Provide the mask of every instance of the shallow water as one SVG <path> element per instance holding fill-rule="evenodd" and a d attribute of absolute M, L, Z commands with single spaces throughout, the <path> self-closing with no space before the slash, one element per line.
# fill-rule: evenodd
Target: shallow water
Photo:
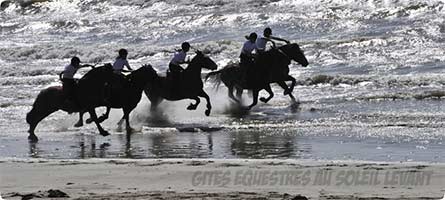
<path fill-rule="evenodd" d="M 344 159 L 386 161 L 421 161 L 444 162 L 442 156 L 445 151 L 443 146 L 445 110 L 443 98 L 445 83 L 444 2 L 436 0 L 427 2 L 415 0 L 391 1 L 318 0 L 314 1 L 287 0 L 259 1 L 210 0 L 188 1 L 122 1 L 60 0 L 29 5 L 12 3 L 0 10 L 0 104 L 0 157 L 82 158 L 99 157 L 115 158 L 120 157 L 145 158 L 179 157 L 234 158 L 273 158 Z M 159 114 L 149 113 L 149 104 L 145 97 L 132 115 L 132 124 L 136 131 L 128 140 L 124 134 L 115 131 L 115 124 L 120 116 L 119 110 L 103 126 L 113 134 L 105 138 L 98 136 L 94 125 L 72 128 L 77 116 L 58 112 L 45 119 L 37 128 L 36 133 L 41 139 L 37 144 L 28 144 L 25 117 L 39 91 L 53 85 L 59 85 L 58 74 L 73 56 L 79 56 L 83 62 L 96 63 L 113 62 L 119 48 L 129 49 L 129 62 L 135 68 L 146 63 L 152 64 L 160 73 L 164 72 L 171 54 L 186 39 L 194 48 L 204 50 L 221 68 L 228 63 L 236 60 L 245 35 L 253 31 L 260 33 L 267 25 L 273 28 L 274 34 L 299 43 L 310 63 L 306 69 L 293 62 L 290 73 L 299 82 L 294 92 L 301 103 L 299 108 L 293 107 L 287 97 L 282 96 L 282 90 L 274 86 L 275 96 L 268 104 L 260 104 L 248 114 L 229 103 L 224 85 L 216 92 L 210 83 L 206 83 L 205 90 L 210 93 L 214 109 L 210 117 L 204 117 L 203 105 L 196 111 L 186 111 L 187 101 L 161 104 L 163 111 Z M 246 94 L 245 105 L 250 102 Z"/>

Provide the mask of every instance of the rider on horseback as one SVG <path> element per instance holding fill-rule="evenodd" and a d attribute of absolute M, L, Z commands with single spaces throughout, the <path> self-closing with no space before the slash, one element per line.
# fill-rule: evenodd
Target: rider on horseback
<path fill-rule="evenodd" d="M 129 71 L 133 71 L 133 70 L 130 66 L 127 59 L 128 51 L 125 49 L 120 49 L 118 53 L 120 53 L 119 54 L 115 61 L 113 65 L 113 69 L 116 74 L 120 74 L 123 72 L 129 72 L 125 70 L 124 71 L 124 66 L 126 66 Z"/>
<path fill-rule="evenodd" d="M 181 50 L 180 50 L 176 52 L 175 53 L 169 64 L 169 69 L 171 77 L 173 80 L 172 88 L 176 88 L 180 81 L 181 72 L 185 69 L 181 67 L 180 64 L 189 64 L 190 62 L 191 61 L 187 60 L 186 61 L 187 53 L 190 49 L 191 45 L 187 42 L 183 42 L 181 45 Z"/>
<path fill-rule="evenodd" d="M 181 50 L 175 52 L 174 56 L 171 60 L 169 64 L 169 68 L 170 72 L 175 73 L 179 73 L 183 71 L 184 70 L 180 65 L 180 64 L 189 63 L 189 61 L 186 61 L 187 53 L 190 49 L 190 44 L 187 42 L 185 42 L 181 44 Z"/>
<path fill-rule="evenodd" d="M 285 42 L 289 44 L 290 42 L 287 40 L 281 38 L 275 37 L 272 36 L 272 29 L 268 27 L 266 28 L 265 28 L 263 32 L 263 36 L 256 39 L 255 49 L 256 53 L 256 58 L 254 62 L 255 67 L 249 67 L 247 70 L 246 83 L 249 85 L 255 85 L 263 82 L 266 81 L 267 77 L 269 76 L 267 72 L 268 62 L 271 62 L 271 55 L 267 53 L 266 48 L 267 42 L 271 42 L 272 43 L 274 48 L 275 48 L 275 43 L 273 40 L 281 41 Z"/>
<path fill-rule="evenodd" d="M 267 50 L 266 49 L 267 42 L 271 42 L 273 45 L 274 48 L 275 46 L 275 42 L 272 40 L 282 41 L 288 43 L 286 44 L 290 44 L 291 43 L 287 40 L 280 38 L 272 36 L 272 29 L 268 27 L 264 29 L 263 33 L 263 37 L 259 37 L 256 41 L 256 52 L 259 54 L 263 53 Z"/>
<path fill-rule="evenodd" d="M 75 92 L 77 81 L 74 77 L 74 76 L 78 70 L 79 69 L 85 67 L 93 67 L 92 65 L 88 65 L 88 64 L 84 65 L 80 65 L 80 59 L 77 57 L 73 57 L 69 65 L 65 66 L 64 70 L 60 75 L 62 76 L 60 76 L 62 83 L 63 88 L 62 86 L 64 96 L 66 100 L 65 99 L 65 104 L 70 104 L 74 103 L 77 104 L 76 95 L 75 97 Z"/>
<path fill-rule="evenodd" d="M 244 85 L 246 84 L 246 79 L 248 72 L 249 69 L 254 63 L 255 56 L 254 51 L 256 49 L 256 45 L 255 42 L 257 38 L 257 34 L 254 32 L 249 35 L 250 36 L 245 36 L 247 40 L 244 44 L 241 50 L 240 57 L 240 65 L 239 63 L 240 69 L 240 73 L 243 86 Z"/>
<path fill-rule="evenodd" d="M 253 53 L 256 48 L 256 44 L 255 43 L 257 38 L 257 34 L 253 32 L 248 36 L 246 36 L 247 41 L 244 44 L 241 51 L 240 56 L 240 64 L 241 66 L 245 65 L 249 66 L 248 65 L 252 64 L 254 59 L 254 55 Z"/>

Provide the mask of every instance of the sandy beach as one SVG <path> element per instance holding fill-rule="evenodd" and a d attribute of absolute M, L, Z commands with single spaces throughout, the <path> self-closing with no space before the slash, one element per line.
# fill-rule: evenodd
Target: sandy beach
<path fill-rule="evenodd" d="M 262 160 L 226 159 L 154 159 L 132 160 L 121 159 L 117 160 L 101 159 L 71 160 L 21 159 L 2 159 L 0 166 L 0 185 L 2 197 L 6 199 L 19 199 L 32 198 L 45 199 L 49 198 L 50 190 L 64 193 L 65 198 L 72 199 L 304 199 L 303 197 L 310 199 L 441 199 L 445 190 L 445 165 L 441 164 L 415 163 L 389 163 L 333 161 Z"/>

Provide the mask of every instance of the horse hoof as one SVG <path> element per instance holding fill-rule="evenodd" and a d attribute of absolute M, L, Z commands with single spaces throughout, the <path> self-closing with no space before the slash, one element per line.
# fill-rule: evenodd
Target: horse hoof
<path fill-rule="evenodd" d="M 93 122 L 92 118 L 90 118 L 86 120 L 86 122 L 87 124 L 91 124 Z"/>
<path fill-rule="evenodd" d="M 28 138 L 29 141 L 32 142 L 38 142 L 38 137 L 35 135 L 29 135 Z"/>
<path fill-rule="evenodd" d="M 123 130 L 122 131 L 122 126 L 118 126 L 116 129 L 117 132 L 122 132 Z"/>
<path fill-rule="evenodd" d="M 263 102 L 263 103 L 267 103 L 269 101 L 265 98 L 263 97 L 262 96 L 259 100 Z"/>
<path fill-rule="evenodd" d="M 129 134 L 131 134 L 135 132 L 135 129 L 131 128 L 132 127 L 127 127 L 126 129 L 126 133 Z"/>
<path fill-rule="evenodd" d="M 109 132 L 104 130 L 105 131 L 101 131 L 100 135 L 105 136 L 103 137 L 108 136 L 111 134 Z"/>
<path fill-rule="evenodd" d="M 211 111 L 212 110 L 206 110 L 205 113 L 206 116 L 209 116 Z"/>
<path fill-rule="evenodd" d="M 74 123 L 74 127 L 82 127 L 83 126 L 83 122 L 79 122 L 75 124 Z"/>
<path fill-rule="evenodd" d="M 187 108 L 187 110 L 196 110 L 197 107 L 192 104 L 190 104 Z"/>

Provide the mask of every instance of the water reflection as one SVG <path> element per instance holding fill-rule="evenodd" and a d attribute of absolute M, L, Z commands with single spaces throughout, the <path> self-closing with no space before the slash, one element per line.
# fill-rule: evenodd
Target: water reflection
<path fill-rule="evenodd" d="M 289 158 L 291 157 L 300 158 L 300 156 L 294 152 L 298 150 L 295 139 L 294 141 L 295 136 L 286 136 L 278 137 L 269 135 L 259 132 L 241 132 L 232 134 L 230 150 L 231 150 L 233 156 L 241 158 L 253 158 L 257 159 L 266 158 Z"/>
<path fill-rule="evenodd" d="M 57 138 L 57 142 L 52 141 L 48 141 L 43 144 L 39 143 L 29 143 L 29 157 L 37 158 L 41 157 L 46 158 L 136 158 L 287 158 L 291 157 L 299 159 L 301 154 L 307 153 L 311 150 L 307 146 L 302 148 L 297 145 L 298 139 L 295 135 L 268 135 L 263 132 L 247 131 L 235 131 L 229 132 L 222 130 L 214 132 L 182 132 L 152 133 L 148 134 L 136 133 L 130 135 L 124 134 L 115 134 L 105 138 L 98 135 L 84 134 L 76 134 L 75 136 L 67 138 Z M 46 148 L 44 149 L 39 148 L 39 144 Z"/>

